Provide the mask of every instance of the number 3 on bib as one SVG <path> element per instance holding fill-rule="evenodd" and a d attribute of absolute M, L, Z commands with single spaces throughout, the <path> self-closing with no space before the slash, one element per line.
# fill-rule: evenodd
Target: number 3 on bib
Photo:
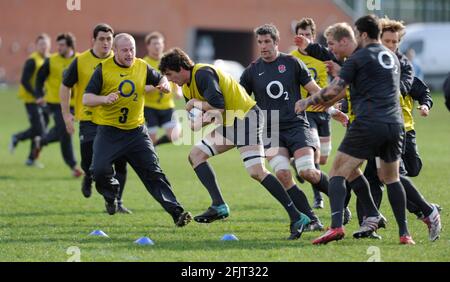
<path fill-rule="evenodd" d="M 127 122 L 129 110 L 128 108 L 121 108 L 120 111 L 123 115 L 119 117 L 119 122 L 123 124 Z"/>

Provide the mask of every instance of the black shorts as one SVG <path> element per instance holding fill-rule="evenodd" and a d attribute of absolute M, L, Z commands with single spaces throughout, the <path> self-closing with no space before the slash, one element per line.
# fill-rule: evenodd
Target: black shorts
<path fill-rule="evenodd" d="M 390 163 L 400 159 L 404 148 L 404 139 L 405 132 L 403 124 L 393 124 L 379 123 L 356 120 L 349 127 L 341 144 L 338 150 L 353 157 L 366 160 L 378 156 L 385 162 Z"/>
<path fill-rule="evenodd" d="M 255 105 L 254 107 L 250 109 L 243 120 L 235 118 L 233 125 L 229 126 L 221 126 L 215 129 L 216 133 L 221 135 L 233 144 L 238 148 L 246 146 L 257 145 L 262 145 L 262 135 L 264 124 L 264 117 L 262 112 L 259 107 Z"/>
<path fill-rule="evenodd" d="M 309 147 L 313 148 L 315 150 L 317 149 L 315 139 L 312 133 L 310 128 L 306 125 L 299 123 L 294 127 L 286 129 L 280 129 L 279 133 L 272 132 L 270 136 L 265 137 L 265 149 L 280 147 L 288 149 L 290 156 L 294 156 L 294 152 L 302 148 Z"/>
<path fill-rule="evenodd" d="M 152 108 L 146 107 L 144 107 L 144 115 L 146 123 L 148 128 L 155 127 L 163 127 L 163 126 L 172 122 L 174 110 L 173 108 L 165 110 L 160 110 Z"/>
<path fill-rule="evenodd" d="M 323 112 L 307 112 L 306 115 L 311 129 L 313 129 L 317 130 L 319 137 L 329 137 L 331 134 L 330 121 L 331 117 L 329 113 Z"/>
<path fill-rule="evenodd" d="M 79 126 L 79 133 L 80 143 L 82 144 L 88 142 L 93 142 L 95 138 L 97 131 L 97 129 L 98 125 L 90 121 L 80 121 Z"/>

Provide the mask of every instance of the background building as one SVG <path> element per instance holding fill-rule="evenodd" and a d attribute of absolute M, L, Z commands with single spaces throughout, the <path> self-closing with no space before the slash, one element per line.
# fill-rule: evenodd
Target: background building
<path fill-rule="evenodd" d="M 86 0 L 1 0 L 0 5 L 0 81 L 16 82 L 19 80 L 23 62 L 33 48 L 34 39 L 40 32 L 46 32 L 54 38 L 59 32 L 72 31 L 77 38 L 77 47 L 79 51 L 89 48 L 92 28 L 98 23 L 103 22 L 111 24 L 116 32 L 128 32 L 136 36 L 138 56 L 143 56 L 145 52 L 144 37 L 149 31 L 158 30 L 166 36 L 166 47 L 178 46 L 185 49 L 196 59 L 221 59 L 238 61 L 245 66 L 257 56 L 252 31 L 256 26 L 266 23 L 274 23 L 281 30 L 281 50 L 288 50 L 292 42 L 292 25 L 295 20 L 307 16 L 316 19 L 319 31 L 336 22 L 353 20 L 340 7 L 330 0 L 317 0 L 313 2 L 305 0 L 232 0 L 225 1 L 213 0 Z"/>
<path fill-rule="evenodd" d="M 402 48 L 410 47 L 415 50 L 417 64 L 422 65 L 425 79 L 433 88 L 441 88 L 444 78 L 450 69 L 450 58 L 445 49 L 450 43 L 450 0 L 319 0 L 313 1 L 301 0 L 129 0 L 1 0 L 0 5 L 0 82 L 18 83 L 24 61 L 33 49 L 35 36 L 45 31 L 54 39 L 58 33 L 69 31 L 73 32 L 77 38 L 77 50 L 81 51 L 90 47 L 91 32 L 96 23 L 105 22 L 111 24 L 116 32 L 128 32 L 136 37 L 138 56 L 143 56 L 145 52 L 144 37 L 148 33 L 157 29 L 166 35 L 166 48 L 177 46 L 186 50 L 196 61 L 209 62 L 218 59 L 234 61 L 246 66 L 258 56 L 253 35 L 253 28 L 265 23 L 274 23 L 281 32 L 280 50 L 286 52 L 292 49 L 293 28 L 297 20 L 303 17 L 313 17 L 317 23 L 319 35 L 329 25 L 340 21 L 352 22 L 362 15 L 370 13 L 402 20 L 407 24 L 421 23 L 421 28 L 413 27 L 414 38 Z M 227 64 L 232 68 L 242 70 L 242 66 L 235 68 L 236 64 Z M 441 24 L 436 28 L 436 22 Z M 435 42 L 440 42 L 437 48 Z"/>

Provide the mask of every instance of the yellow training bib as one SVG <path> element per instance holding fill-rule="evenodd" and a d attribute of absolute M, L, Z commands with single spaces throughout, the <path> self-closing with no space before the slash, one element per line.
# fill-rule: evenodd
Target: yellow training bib
<path fill-rule="evenodd" d="M 248 95 L 243 87 L 229 75 L 212 65 L 202 64 L 196 64 L 192 72 L 190 84 L 184 84 L 182 88 L 184 96 L 189 100 L 194 98 L 203 101 L 207 101 L 200 93 L 197 87 L 195 76 L 198 70 L 204 67 L 209 67 L 213 69 L 219 78 L 219 86 L 223 94 L 225 105 L 225 111 L 222 116 L 225 127 L 233 124 L 235 118 L 243 119 L 249 110 L 257 103 Z"/>
<path fill-rule="evenodd" d="M 34 60 L 35 64 L 35 69 L 32 75 L 30 83 L 34 91 L 36 78 L 39 70 L 44 63 L 45 62 L 45 58 L 41 56 L 38 52 L 33 52 L 28 58 Z M 19 89 L 18 95 L 21 100 L 25 103 L 35 103 L 36 100 L 32 93 L 29 93 L 22 84 L 20 84 Z"/>
<path fill-rule="evenodd" d="M 93 122 L 100 125 L 107 125 L 126 130 L 134 129 L 144 124 L 144 103 L 145 87 L 147 78 L 148 66 L 146 62 L 141 59 L 136 59 L 132 66 L 128 68 L 120 66 L 115 62 L 113 57 L 101 63 L 102 69 L 102 75 L 103 83 L 100 95 L 106 96 L 111 93 L 119 91 L 120 93 L 118 101 L 110 105 L 102 105 L 97 107 Z"/>

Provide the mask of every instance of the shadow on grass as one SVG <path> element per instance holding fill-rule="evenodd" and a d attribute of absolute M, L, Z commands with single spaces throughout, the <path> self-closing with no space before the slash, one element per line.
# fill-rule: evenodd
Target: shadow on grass
<path fill-rule="evenodd" d="M 21 177 L 7 175 L 0 175 L 0 180 L 15 180 L 24 179 Z"/>

